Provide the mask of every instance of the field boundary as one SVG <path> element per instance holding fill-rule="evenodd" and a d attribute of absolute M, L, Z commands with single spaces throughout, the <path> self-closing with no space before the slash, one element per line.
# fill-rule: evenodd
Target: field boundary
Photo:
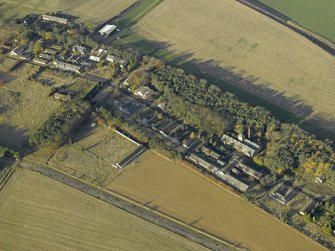
<path fill-rule="evenodd" d="M 280 17 L 274 13 L 267 10 L 259 6 L 248 0 L 235 0 L 238 2 L 274 20 L 280 23 L 289 28 L 318 46 L 333 56 L 335 56 L 335 45 L 330 41 L 325 38 L 322 37 L 323 39 L 318 38 L 319 35 L 315 34 L 315 33 L 304 28 L 300 25 L 292 21 L 289 22 Z M 321 40 L 326 40 L 324 41 Z"/>
<path fill-rule="evenodd" d="M 3 189 L 9 180 L 10 178 L 13 174 L 16 168 L 16 165 L 14 165 L 7 168 L 10 169 L 5 176 L 1 179 L 0 184 L 0 192 Z"/>
<path fill-rule="evenodd" d="M 111 191 L 95 187 L 75 177 L 70 176 L 60 171 L 38 164 L 36 164 L 30 161 L 22 161 L 19 166 L 22 168 L 39 173 L 82 192 L 88 195 L 98 199 L 136 216 L 144 220 L 173 232 L 186 238 L 193 242 L 210 249 L 211 250 L 225 251 L 232 250 L 247 250 L 235 246 L 229 242 L 205 232 L 192 226 L 186 224 L 169 216 L 150 209 L 135 201 L 124 196 Z"/>

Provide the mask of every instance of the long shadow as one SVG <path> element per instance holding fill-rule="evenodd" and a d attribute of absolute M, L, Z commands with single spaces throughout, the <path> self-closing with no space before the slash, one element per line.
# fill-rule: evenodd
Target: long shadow
<path fill-rule="evenodd" d="M 123 46 L 135 48 L 150 55 L 160 58 L 172 65 L 183 69 L 199 78 L 207 79 L 211 83 L 216 85 L 221 89 L 232 93 L 241 100 L 256 106 L 262 106 L 271 111 L 274 116 L 282 122 L 287 123 L 293 123 L 298 124 L 301 128 L 314 134 L 323 139 L 335 139 L 335 120 L 327 118 L 323 114 L 315 115 L 311 115 L 315 112 L 312 106 L 304 104 L 300 96 L 291 97 L 287 97 L 285 92 L 280 92 L 271 88 L 268 83 L 259 83 L 260 79 L 256 76 L 246 76 L 245 72 L 236 70 L 236 66 L 226 67 L 224 68 L 220 66 L 221 62 L 212 59 L 208 60 L 197 59 L 193 58 L 193 53 L 179 53 L 171 48 L 173 44 L 169 43 L 142 39 L 130 40 L 130 42 L 123 44 Z"/>
<path fill-rule="evenodd" d="M 0 124 L 0 146 L 4 146 L 19 152 L 24 156 L 31 150 L 31 148 L 28 141 L 29 137 L 27 133 L 27 130 L 20 129 L 16 127 L 6 124 Z"/>

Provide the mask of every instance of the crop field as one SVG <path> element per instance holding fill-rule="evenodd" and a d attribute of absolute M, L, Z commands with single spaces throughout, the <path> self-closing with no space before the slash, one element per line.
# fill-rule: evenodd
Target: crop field
<path fill-rule="evenodd" d="M 269 18 L 236 1 L 226 0 L 192 0 L 188 1 L 166 0 L 156 7 L 133 27 L 133 31 L 139 36 L 137 46 L 143 40 L 159 49 L 153 52 L 176 65 L 183 65 L 192 64 L 194 72 L 213 76 L 223 80 L 222 85 L 225 89 L 225 81 L 234 86 L 247 91 L 295 114 L 335 132 L 335 109 L 333 81 L 335 77 L 335 58 L 293 31 Z M 154 50 L 153 46 L 148 49 Z"/>
<path fill-rule="evenodd" d="M 327 250 L 313 242 L 296 231 L 255 207 L 251 205 L 236 195 L 216 185 L 202 176 L 176 163 L 168 161 L 152 152 L 148 152 L 144 154 L 136 165 L 129 168 L 114 180 L 107 188 L 115 191 L 167 214 L 171 215 L 198 228 L 205 230 L 233 243 L 238 244 L 251 250 L 262 250 L 266 251 L 287 250 L 303 251 L 308 250 Z"/>
<path fill-rule="evenodd" d="M 23 64 L 13 59 L 5 59 L 5 61 L 0 64 L 0 70 L 12 77 L 11 81 L 2 85 L 0 88 L 0 144 L 19 150 L 26 142 L 29 134 L 34 132 L 38 128 L 47 120 L 52 113 L 58 110 L 60 104 L 49 97 L 49 95 L 51 88 L 42 85 L 36 81 L 27 79 L 37 70 L 37 67 L 29 64 Z"/>
<path fill-rule="evenodd" d="M 113 165 L 123 159 L 137 148 L 137 145 L 124 138 L 115 132 L 107 128 L 92 129 L 90 125 L 86 124 L 76 136 L 73 140 L 75 143 L 70 143 L 54 151 L 50 151 L 47 149 L 43 149 L 28 157 L 28 159 L 36 163 L 46 163 L 51 167 L 63 171 L 95 185 L 103 186 L 122 173 L 124 170 L 117 170 Z"/>
<path fill-rule="evenodd" d="M 0 245 L 2 250 L 204 250 L 204 249 L 183 238 L 114 207 L 41 175 L 27 170 L 17 169 L 0 194 Z"/>
<path fill-rule="evenodd" d="M 320 0 L 316 1 L 312 0 L 280 0 L 282 1 L 274 0 L 253 0 L 251 1 L 261 6 L 265 5 L 283 14 L 289 18 L 293 21 L 310 30 L 330 40 L 335 43 L 335 32 L 334 28 L 335 24 L 335 2 L 332 0 Z"/>
<path fill-rule="evenodd" d="M 106 21 L 119 14 L 124 10 L 136 2 L 138 0 L 78 0 L 74 1 L 60 0 L 27 0 L 29 1 L 21 0 L 1 0 L 0 3 L 1 8 L 0 13 L 0 19 L 15 18 L 20 17 L 32 13 L 41 13 L 57 11 L 63 11 L 79 17 L 83 21 L 87 21 L 91 23 L 96 24 Z"/>

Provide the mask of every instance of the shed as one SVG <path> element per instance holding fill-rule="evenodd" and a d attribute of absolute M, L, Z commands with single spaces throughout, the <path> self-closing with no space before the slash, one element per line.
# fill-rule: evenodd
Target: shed
<path fill-rule="evenodd" d="M 18 46 L 12 50 L 9 54 L 13 56 L 17 56 L 23 52 L 24 52 L 24 51 L 26 47 L 23 45 L 19 45 L 21 46 Z"/>
<path fill-rule="evenodd" d="M 74 52 L 78 52 L 83 55 L 85 55 L 87 52 L 87 48 L 84 46 L 79 45 L 75 45 L 74 47 L 73 45 L 72 51 Z"/>
<path fill-rule="evenodd" d="M 106 25 L 100 30 L 99 31 L 100 35 L 102 36 L 106 36 L 106 37 L 110 35 L 117 27 L 118 26 L 108 24 Z"/>
<path fill-rule="evenodd" d="M 315 177 L 315 182 L 322 183 L 325 181 L 326 181 L 326 175 L 324 174 L 320 175 L 319 175 Z"/>

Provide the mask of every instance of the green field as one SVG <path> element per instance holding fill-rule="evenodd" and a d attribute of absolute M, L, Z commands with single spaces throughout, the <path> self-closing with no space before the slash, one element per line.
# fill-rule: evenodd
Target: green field
<path fill-rule="evenodd" d="M 286 16 L 293 21 L 297 23 L 303 27 L 332 41 L 335 42 L 335 0 L 269 0 L 253 0 L 251 1 L 262 6 L 264 4 L 269 7 L 281 13 Z"/>
<path fill-rule="evenodd" d="M 200 247 L 181 237 L 98 200 L 44 176 L 27 170 L 17 169 L 0 194 L 0 250 L 205 250 Z"/>

